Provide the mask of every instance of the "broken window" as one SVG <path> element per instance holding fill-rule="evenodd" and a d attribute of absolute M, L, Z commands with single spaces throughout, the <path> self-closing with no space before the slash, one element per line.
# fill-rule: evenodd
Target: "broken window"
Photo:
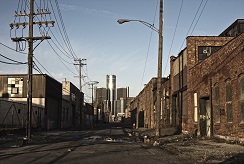
<path fill-rule="evenodd" d="M 241 122 L 244 122 L 244 75 L 242 75 L 239 80 L 239 85 L 240 83 L 239 87 L 240 85 L 240 116 Z"/>
<path fill-rule="evenodd" d="M 215 52 L 221 48 L 221 46 L 199 46 L 198 49 L 198 61 L 200 62 L 202 61 Z"/>
<path fill-rule="evenodd" d="M 233 121 L 232 110 L 232 93 L 231 86 L 231 82 L 232 81 L 228 80 L 226 82 L 226 106 L 227 118 L 227 122 L 231 122 Z"/>
<path fill-rule="evenodd" d="M 215 113 L 215 121 L 216 123 L 220 123 L 220 101 L 219 97 L 220 99 L 219 92 L 219 86 L 220 85 L 216 84 L 214 86 L 214 107 L 215 111 L 214 109 Z"/>

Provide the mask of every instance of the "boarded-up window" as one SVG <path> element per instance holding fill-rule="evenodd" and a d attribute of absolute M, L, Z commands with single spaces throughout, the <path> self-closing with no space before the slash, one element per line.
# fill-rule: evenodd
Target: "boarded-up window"
<path fill-rule="evenodd" d="M 214 105 L 215 117 L 215 121 L 216 123 L 220 123 L 220 105 L 219 100 L 220 102 L 219 95 L 219 87 L 217 83 L 214 87 Z"/>
<path fill-rule="evenodd" d="M 226 106 L 227 118 L 227 122 L 231 122 L 233 121 L 232 108 L 232 93 L 231 86 L 231 82 L 232 81 L 228 80 L 226 82 Z"/>
<path fill-rule="evenodd" d="M 240 78 L 239 82 L 240 84 L 240 110 L 241 122 L 244 122 L 244 76 L 243 74 Z"/>
<path fill-rule="evenodd" d="M 174 91 L 180 90 L 179 89 L 180 82 L 179 75 L 178 73 L 176 76 L 175 75 L 173 81 L 174 79 Z"/>
<path fill-rule="evenodd" d="M 176 113 L 177 107 L 177 96 L 173 96 L 172 99 L 172 125 L 175 126 L 176 126 L 176 115 L 177 111 Z"/>
<path fill-rule="evenodd" d="M 197 97 L 197 93 L 194 93 L 194 122 L 198 122 L 198 106 Z"/>

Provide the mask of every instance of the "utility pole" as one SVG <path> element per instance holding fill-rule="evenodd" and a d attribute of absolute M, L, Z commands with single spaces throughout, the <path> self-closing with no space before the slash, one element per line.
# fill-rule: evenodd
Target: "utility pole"
<path fill-rule="evenodd" d="M 31 0 L 30 3 L 30 7 L 29 24 L 29 32 L 28 49 L 28 88 L 27 102 L 28 110 L 28 133 L 27 138 L 30 139 L 31 137 L 31 133 L 32 115 L 32 83 L 33 65 L 33 22 L 34 4 L 34 0 Z"/>
<path fill-rule="evenodd" d="M 157 91 L 156 108 L 156 137 L 159 137 L 160 135 L 160 125 L 161 103 L 161 96 L 162 96 L 161 92 L 161 88 L 162 82 L 161 84 L 162 78 L 162 53 L 163 35 L 162 36 L 163 28 L 163 0 L 160 0 L 160 5 L 159 22 L 159 33 L 158 31 L 159 36 L 159 40 L 158 55 L 158 68 L 157 85 Z"/>
<path fill-rule="evenodd" d="M 81 69 L 83 65 L 87 65 L 86 64 L 82 62 L 87 60 L 85 59 L 79 59 L 81 58 L 73 60 L 76 62 L 79 62 L 74 64 L 74 65 L 78 65 L 79 67 L 79 76 L 74 76 L 79 78 L 80 92 L 82 92 L 82 77 L 85 77 L 83 76 L 82 75 L 82 69 Z"/>
<path fill-rule="evenodd" d="M 36 14 L 34 11 L 34 0 L 30 0 L 30 10 L 28 15 L 26 12 L 22 13 L 16 13 L 15 16 L 29 16 L 29 22 L 25 22 L 13 23 L 9 24 L 12 30 L 15 26 L 17 30 L 21 25 L 24 29 L 25 28 L 27 24 L 29 28 L 28 37 L 19 37 L 11 38 L 13 42 L 28 41 L 28 70 L 27 89 L 27 105 L 28 109 L 27 114 L 27 119 L 26 136 L 27 142 L 30 138 L 31 140 L 31 135 L 32 115 L 32 86 L 33 80 L 32 82 L 33 68 L 33 50 L 34 52 L 33 45 L 33 41 L 36 40 L 41 40 L 41 42 L 46 39 L 50 39 L 52 38 L 44 35 L 40 37 L 33 37 L 33 25 L 35 24 L 39 24 L 37 25 L 42 26 L 43 23 L 45 26 L 49 26 L 47 25 L 50 24 L 54 25 L 55 22 L 53 21 L 35 22 L 33 21 L 34 15 L 49 14 L 51 13 L 46 11 L 45 12 L 39 11 Z"/>
<path fill-rule="evenodd" d="M 78 65 L 79 67 L 79 76 L 74 76 L 79 78 L 80 92 L 80 96 L 78 97 L 81 97 L 82 93 L 81 95 L 82 91 L 82 76 L 83 78 L 82 73 L 82 69 L 81 69 L 83 65 L 87 65 L 82 62 L 86 60 L 87 59 L 79 59 L 81 58 L 73 60 L 76 62 L 79 62 L 74 64 L 74 65 Z M 82 104 L 80 104 L 80 126 L 82 126 Z"/>

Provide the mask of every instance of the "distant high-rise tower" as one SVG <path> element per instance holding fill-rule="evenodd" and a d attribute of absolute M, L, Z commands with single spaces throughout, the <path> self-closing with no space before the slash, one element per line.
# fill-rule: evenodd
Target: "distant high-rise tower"
<path fill-rule="evenodd" d="M 125 114 L 125 110 L 127 101 L 127 99 L 129 96 L 129 87 L 125 88 L 117 88 L 117 100 L 115 101 L 116 109 L 118 116 L 118 117 L 123 115 Z"/>
<path fill-rule="evenodd" d="M 121 100 L 119 99 L 122 98 L 126 100 L 128 98 L 126 97 L 130 97 L 128 96 L 129 88 L 129 87 L 125 88 L 117 88 L 117 100 Z"/>
<path fill-rule="evenodd" d="M 107 88 L 96 88 L 96 97 L 97 117 L 98 121 L 105 119 L 104 120 L 104 121 L 108 121 L 107 114 L 104 114 L 108 112 L 107 109 L 108 111 L 107 106 Z"/>
<path fill-rule="evenodd" d="M 107 98 L 109 103 L 107 104 L 109 104 L 109 108 L 112 115 L 116 115 L 118 113 L 115 110 L 114 106 L 114 102 L 116 99 L 116 76 L 114 75 L 107 75 L 106 78 L 106 87 L 108 92 L 107 96 L 109 97 Z"/>

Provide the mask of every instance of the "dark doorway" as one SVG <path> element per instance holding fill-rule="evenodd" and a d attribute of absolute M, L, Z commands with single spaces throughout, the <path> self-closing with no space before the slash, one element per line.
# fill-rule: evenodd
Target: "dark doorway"
<path fill-rule="evenodd" d="M 176 119 L 177 114 L 177 110 L 178 106 L 177 107 L 178 102 L 177 99 L 177 95 L 173 95 L 172 100 L 172 126 L 175 127 L 176 127 L 176 123 L 177 117 Z"/>
<path fill-rule="evenodd" d="M 75 128 L 76 124 L 76 116 L 75 105 L 72 105 L 72 124 Z"/>
<path fill-rule="evenodd" d="M 144 127 L 144 111 L 140 111 L 139 114 L 139 122 L 138 127 Z"/>
<path fill-rule="evenodd" d="M 199 111 L 200 117 L 200 135 L 204 137 L 206 136 L 210 137 L 211 135 L 211 113 L 210 102 L 209 97 L 202 97 L 204 98 L 200 98 L 199 104 L 200 108 L 200 113 Z"/>

